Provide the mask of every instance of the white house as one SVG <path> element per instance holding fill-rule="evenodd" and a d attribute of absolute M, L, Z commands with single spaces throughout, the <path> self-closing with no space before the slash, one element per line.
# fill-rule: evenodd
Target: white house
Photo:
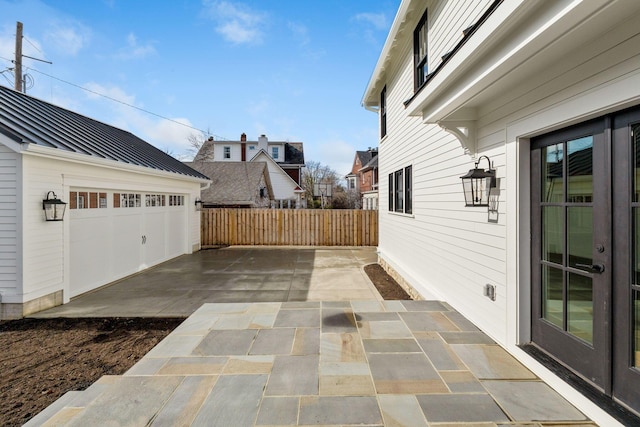
<path fill-rule="evenodd" d="M 301 187 L 301 171 L 304 166 L 303 144 L 278 141 L 269 141 L 265 135 L 261 135 L 257 141 L 248 141 L 246 136 L 243 132 L 239 141 L 219 140 L 210 139 L 204 142 L 194 159 L 194 164 L 204 161 L 227 162 L 266 162 L 273 193 L 273 207 L 280 208 L 302 208 L 302 196 L 304 192 Z"/>
<path fill-rule="evenodd" d="M 623 0 L 403 0 L 363 97 L 363 106 L 378 113 L 380 121 L 379 164 L 380 182 L 379 261 L 387 270 L 422 296 L 447 301 L 600 425 L 626 423 L 640 412 L 640 27 L 640 2 Z M 482 172 L 496 172 L 496 188 L 474 188 L 484 194 L 490 189 L 489 201 L 480 207 L 466 206 L 461 177 L 476 167 Z"/>
<path fill-rule="evenodd" d="M 130 133 L 4 87 L 0 87 L 0 318 L 15 318 L 67 302 L 73 297 L 177 256 L 200 250 L 200 218 L 194 204 L 202 186 L 208 185 L 209 179 Z M 45 221 L 42 201 L 54 198 L 67 204 L 62 221 Z"/>

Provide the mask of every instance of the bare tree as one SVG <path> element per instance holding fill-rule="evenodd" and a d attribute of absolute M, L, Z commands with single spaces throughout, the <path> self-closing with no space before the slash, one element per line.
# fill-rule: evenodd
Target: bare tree
<path fill-rule="evenodd" d="M 189 143 L 189 147 L 187 151 L 194 161 L 213 161 L 213 137 L 209 136 L 203 132 L 193 132 L 187 136 L 187 140 Z"/>
<path fill-rule="evenodd" d="M 314 188 L 316 184 L 329 184 L 333 188 L 339 183 L 339 176 L 336 171 L 335 171 L 328 166 L 316 161 L 305 161 L 305 167 L 302 172 L 302 186 L 305 191 L 305 198 L 307 201 L 307 207 L 312 208 L 317 207 L 314 202 Z"/>

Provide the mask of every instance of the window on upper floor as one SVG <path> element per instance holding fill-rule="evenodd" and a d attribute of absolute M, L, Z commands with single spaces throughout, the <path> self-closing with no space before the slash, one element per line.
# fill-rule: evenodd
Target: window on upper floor
<path fill-rule="evenodd" d="M 411 214 L 412 212 L 412 165 L 388 174 L 389 181 L 388 182 L 389 186 L 388 190 L 389 202 L 388 210 L 392 212 Z"/>
<path fill-rule="evenodd" d="M 278 159 L 279 155 L 279 147 L 272 147 L 272 158 L 274 159 Z"/>
<path fill-rule="evenodd" d="M 428 25 L 427 12 L 426 10 L 414 31 L 414 89 L 417 91 L 425 83 L 428 72 Z"/>
<path fill-rule="evenodd" d="M 231 157 L 231 147 L 229 146 L 224 146 L 223 158 L 226 159 L 230 159 Z"/>
<path fill-rule="evenodd" d="M 382 91 L 380 97 L 380 138 L 386 137 L 387 132 L 387 120 L 386 97 L 386 85 Z"/>

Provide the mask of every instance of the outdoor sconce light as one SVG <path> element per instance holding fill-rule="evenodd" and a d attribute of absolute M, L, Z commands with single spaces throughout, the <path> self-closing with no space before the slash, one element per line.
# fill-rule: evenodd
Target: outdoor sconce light
<path fill-rule="evenodd" d="M 62 221 L 64 216 L 65 210 L 67 203 L 64 202 L 57 198 L 56 194 L 52 191 L 49 191 L 46 196 L 47 198 L 43 200 L 43 208 L 45 216 L 46 221 Z M 48 196 L 53 193 L 53 197 L 51 200 Z"/>
<path fill-rule="evenodd" d="M 466 175 L 460 177 L 462 181 L 465 199 L 465 206 L 489 206 L 490 189 L 496 187 L 496 171 L 492 167 L 491 161 L 488 157 L 483 155 L 475 162 L 474 169 L 470 170 Z M 489 169 L 486 170 L 477 168 L 482 158 L 486 159 L 489 165 Z"/>
<path fill-rule="evenodd" d="M 198 197 L 196 197 L 195 202 L 195 206 L 197 211 L 200 211 L 202 208 L 203 203 L 201 199 Z"/>

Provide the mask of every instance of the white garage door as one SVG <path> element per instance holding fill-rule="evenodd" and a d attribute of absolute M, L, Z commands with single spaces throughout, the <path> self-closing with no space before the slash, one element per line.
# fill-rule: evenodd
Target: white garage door
<path fill-rule="evenodd" d="M 70 297 L 76 296 L 182 254 L 186 253 L 188 230 L 186 208 L 183 195 L 150 193 L 128 193 L 73 189 L 70 194 L 69 212 L 70 224 Z"/>

